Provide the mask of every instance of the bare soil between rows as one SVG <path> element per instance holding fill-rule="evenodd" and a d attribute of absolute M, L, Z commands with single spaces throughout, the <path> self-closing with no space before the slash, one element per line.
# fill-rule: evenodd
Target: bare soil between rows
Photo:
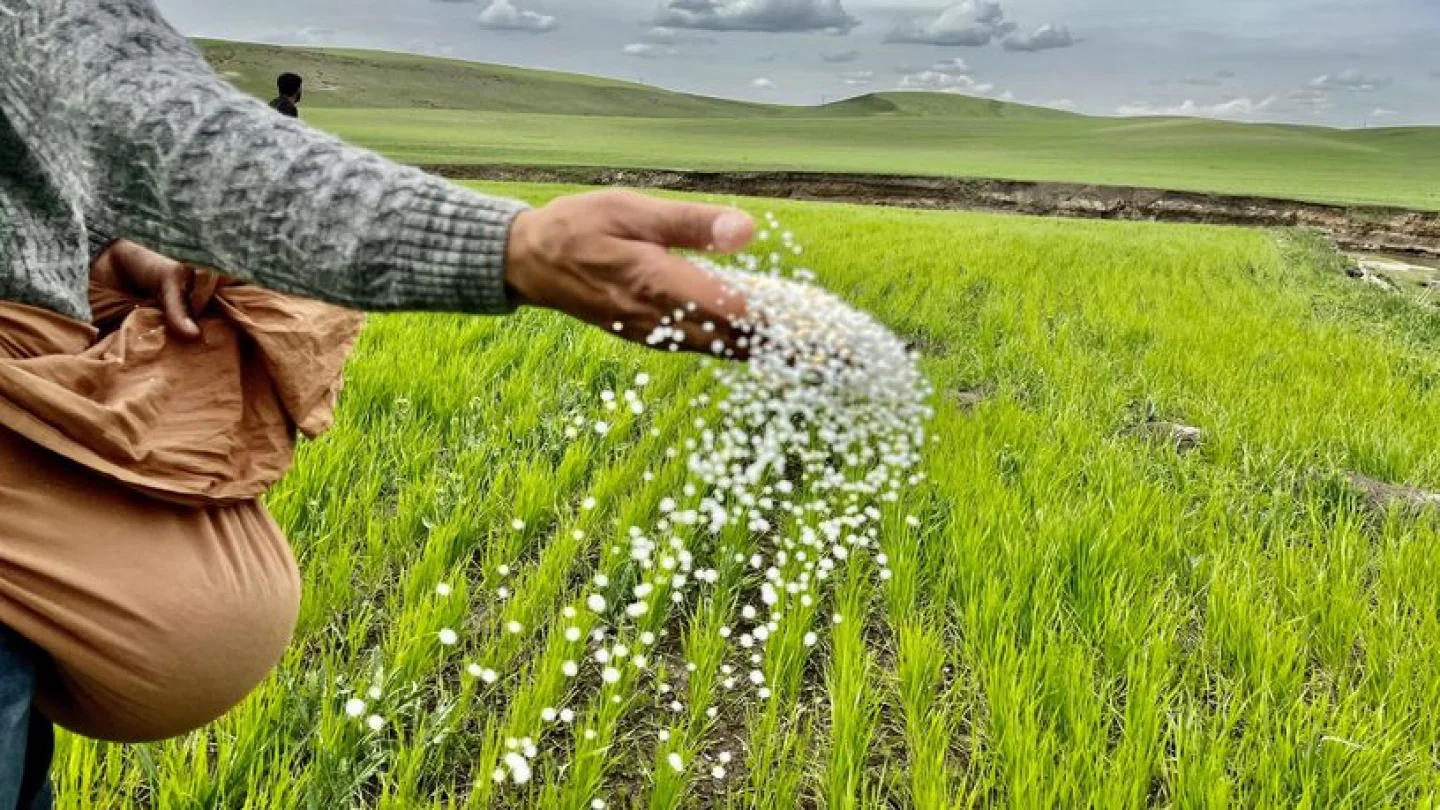
<path fill-rule="evenodd" d="M 1440 257 L 1440 213 L 1392 207 L 1334 205 L 1273 198 L 1163 190 L 1153 188 L 1030 182 L 976 178 L 804 172 L 730 172 L 612 168 L 579 166 L 459 165 L 421 165 L 425 171 L 452 179 L 503 182 L 539 182 L 622 187 L 814 201 L 840 202 L 924 209 L 978 210 L 1053 217 L 1271 227 L 1302 227 L 1325 232 L 1342 250 L 1372 253 L 1394 253 Z"/>

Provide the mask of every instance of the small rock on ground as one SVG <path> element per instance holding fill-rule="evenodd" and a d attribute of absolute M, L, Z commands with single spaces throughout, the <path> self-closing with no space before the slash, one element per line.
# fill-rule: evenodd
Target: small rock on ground
<path fill-rule="evenodd" d="M 1199 448 L 1205 440 L 1205 432 L 1197 427 L 1177 423 L 1154 421 L 1144 424 L 1139 430 L 1139 434 L 1153 443 L 1170 445 L 1178 452 L 1184 454 Z"/>
<path fill-rule="evenodd" d="M 1346 481 L 1357 491 L 1371 507 L 1381 510 L 1397 507 L 1411 510 L 1440 512 L 1440 493 L 1429 492 L 1418 488 L 1391 484 L 1355 473 L 1347 473 Z"/>

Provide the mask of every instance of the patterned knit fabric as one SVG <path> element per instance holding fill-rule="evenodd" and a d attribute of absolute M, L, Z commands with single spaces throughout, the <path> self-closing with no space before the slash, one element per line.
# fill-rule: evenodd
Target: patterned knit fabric
<path fill-rule="evenodd" d="M 514 201 L 482 196 L 350 146 L 279 114 L 220 80 L 190 43 L 165 23 L 149 0 L 0 0 L 0 297 L 88 321 L 87 284 L 93 233 L 128 238 L 176 259 L 217 269 L 272 289 L 366 310 L 439 310 L 494 314 L 508 310 L 503 263 L 509 224 L 524 206 Z"/>

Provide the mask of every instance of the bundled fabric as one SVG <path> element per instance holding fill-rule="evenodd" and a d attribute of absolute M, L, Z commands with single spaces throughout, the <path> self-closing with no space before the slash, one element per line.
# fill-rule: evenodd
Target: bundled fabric
<path fill-rule="evenodd" d="M 36 703 L 59 725 L 86 736 L 113 741 L 156 740 L 184 733 L 220 717 L 253 689 L 279 660 L 291 637 L 299 605 L 299 577 L 290 547 L 257 499 L 287 471 L 293 459 L 297 432 L 314 437 L 330 426 L 344 365 L 364 322 L 361 315 L 320 303 L 287 297 L 201 271 L 190 303 L 203 335 L 193 342 L 169 333 L 158 305 L 134 298 L 107 279 L 91 285 L 92 325 L 27 306 L 0 302 L 0 622 L 29 638 L 53 658 L 52 671 L 43 673 Z"/>

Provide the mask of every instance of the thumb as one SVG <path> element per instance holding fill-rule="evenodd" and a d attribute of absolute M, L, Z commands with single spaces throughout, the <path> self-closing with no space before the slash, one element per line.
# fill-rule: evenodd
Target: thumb
<path fill-rule="evenodd" d="M 182 273 L 168 273 L 160 289 L 160 304 L 167 324 L 176 333 L 187 338 L 197 338 L 200 334 L 199 327 L 191 317 L 189 305 L 189 289 L 193 276 L 193 270 L 185 265 Z"/>
<path fill-rule="evenodd" d="M 640 197 L 643 215 L 637 218 L 642 224 L 643 238 L 665 247 L 722 252 L 732 252 L 744 248 L 752 240 L 755 230 L 754 220 L 743 211 L 733 208 L 693 203 L 683 203 Z"/>

